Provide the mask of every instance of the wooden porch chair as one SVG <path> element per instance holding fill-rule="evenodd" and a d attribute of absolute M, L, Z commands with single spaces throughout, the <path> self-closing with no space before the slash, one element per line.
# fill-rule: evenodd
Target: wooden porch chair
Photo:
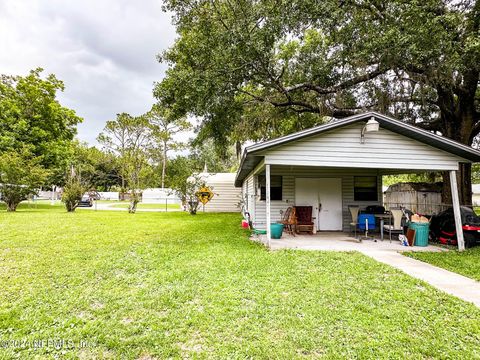
<path fill-rule="evenodd" d="M 294 236 L 295 236 L 295 229 L 297 221 L 295 208 L 293 207 L 288 207 L 283 215 L 283 218 L 281 222 L 284 226 L 284 231 Z"/>
<path fill-rule="evenodd" d="M 297 206 L 295 207 L 297 219 L 296 229 L 297 233 L 306 232 L 312 234 L 313 234 L 314 222 L 313 224 L 312 217 L 312 206 Z"/>

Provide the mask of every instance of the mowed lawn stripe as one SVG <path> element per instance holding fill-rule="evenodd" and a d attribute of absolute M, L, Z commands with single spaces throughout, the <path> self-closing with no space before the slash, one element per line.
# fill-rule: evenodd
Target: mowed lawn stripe
<path fill-rule="evenodd" d="M 236 214 L 140 213 L 133 215 L 122 212 L 80 212 L 68 215 L 61 207 L 0 214 L 0 282 L 2 286 L 0 309 L 0 339 L 65 339 L 78 343 L 82 340 L 94 345 L 82 349 L 22 348 L 0 349 L 0 354 L 22 358 L 59 355 L 63 358 L 158 358 L 175 357 L 217 358 L 274 357 L 287 358 L 320 357 L 398 358 L 411 357 L 479 358 L 480 326 L 480 311 L 473 306 L 434 289 L 424 283 L 357 253 L 284 251 L 272 252 L 248 240 L 248 232 L 240 228 L 240 217 Z"/>

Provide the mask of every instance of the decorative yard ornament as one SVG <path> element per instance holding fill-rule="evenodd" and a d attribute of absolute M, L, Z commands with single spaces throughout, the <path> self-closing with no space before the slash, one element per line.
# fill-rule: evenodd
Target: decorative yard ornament
<path fill-rule="evenodd" d="M 213 197 L 214 195 L 210 188 L 206 186 L 204 186 L 200 188 L 195 194 L 201 203 L 205 206 L 205 204 L 209 202 Z"/>

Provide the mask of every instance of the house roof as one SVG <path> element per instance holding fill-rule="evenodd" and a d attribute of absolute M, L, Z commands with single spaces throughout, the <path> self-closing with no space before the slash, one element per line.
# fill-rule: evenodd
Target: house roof
<path fill-rule="evenodd" d="M 274 139 L 249 146 L 244 151 L 239 169 L 237 172 L 235 180 L 235 186 L 240 187 L 243 181 L 248 175 L 260 162 L 264 156 L 259 153 L 297 140 L 320 134 L 324 132 L 367 120 L 372 117 L 379 122 L 380 127 L 416 140 L 473 162 L 480 162 L 480 151 L 479 151 L 455 141 L 393 118 L 376 112 L 367 112 L 342 119 L 335 119 L 325 124 L 294 133 Z"/>

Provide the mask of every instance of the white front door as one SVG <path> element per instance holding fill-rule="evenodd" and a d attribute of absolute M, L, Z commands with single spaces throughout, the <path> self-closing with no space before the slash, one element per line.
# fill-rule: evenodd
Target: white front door
<path fill-rule="evenodd" d="M 315 217 L 314 222 L 318 230 L 323 231 L 337 231 L 342 230 L 342 203 L 341 178 L 295 178 L 295 206 L 312 206 L 312 217 Z"/>

